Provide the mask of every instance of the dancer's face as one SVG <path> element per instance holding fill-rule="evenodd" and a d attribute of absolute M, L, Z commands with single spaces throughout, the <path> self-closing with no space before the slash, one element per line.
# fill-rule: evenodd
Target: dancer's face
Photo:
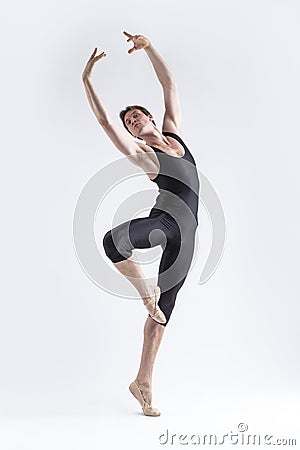
<path fill-rule="evenodd" d="M 153 117 L 151 115 L 149 116 L 145 115 L 143 112 L 138 109 L 128 111 L 125 115 L 124 120 L 126 125 L 128 129 L 132 134 L 133 136 L 137 137 L 141 136 L 142 138 L 143 133 L 144 133 L 152 129 L 153 129 L 154 125 L 152 122 Z"/>

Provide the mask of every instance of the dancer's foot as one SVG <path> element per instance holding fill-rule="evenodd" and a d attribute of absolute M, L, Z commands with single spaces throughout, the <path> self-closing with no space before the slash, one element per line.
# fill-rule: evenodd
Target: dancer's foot
<path fill-rule="evenodd" d="M 157 304 L 159 300 L 161 292 L 160 287 L 155 285 L 153 285 L 149 286 L 149 288 L 152 292 L 151 296 L 143 299 L 144 304 L 150 315 L 154 320 L 162 324 L 166 323 L 166 318 L 164 314 Z"/>
<path fill-rule="evenodd" d="M 151 404 L 151 389 L 147 387 L 145 387 L 139 386 L 135 380 L 129 385 L 129 389 L 130 391 L 133 395 L 139 402 L 141 404 L 144 415 L 149 416 L 160 416 L 160 411 L 157 409 L 152 407 Z"/>

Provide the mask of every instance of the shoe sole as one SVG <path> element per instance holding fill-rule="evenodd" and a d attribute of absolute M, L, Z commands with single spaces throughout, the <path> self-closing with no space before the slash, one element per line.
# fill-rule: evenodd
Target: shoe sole
<path fill-rule="evenodd" d="M 144 404 L 144 400 L 140 391 L 134 382 L 132 382 L 129 386 L 129 390 L 136 399 L 137 399 L 141 406 L 143 411 L 144 415 L 152 417 L 155 417 L 159 415 L 147 414 L 146 414 L 143 406 Z"/>

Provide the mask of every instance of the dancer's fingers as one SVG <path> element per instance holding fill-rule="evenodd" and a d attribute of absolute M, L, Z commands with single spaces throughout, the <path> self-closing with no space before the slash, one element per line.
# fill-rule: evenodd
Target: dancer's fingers
<path fill-rule="evenodd" d="M 129 33 L 125 31 L 122 32 L 128 37 L 132 37 L 131 38 L 134 36 Z"/>
<path fill-rule="evenodd" d="M 90 58 L 91 60 L 93 58 L 97 51 L 97 48 L 95 48 Z"/>
<path fill-rule="evenodd" d="M 98 60 L 108 55 L 104 52 L 103 52 L 94 59 Z"/>
<path fill-rule="evenodd" d="M 104 50 L 100 55 L 94 56 L 95 55 L 95 51 L 94 51 L 90 59 L 90 61 L 93 61 L 94 59 L 94 62 L 108 55 L 106 53 Z"/>

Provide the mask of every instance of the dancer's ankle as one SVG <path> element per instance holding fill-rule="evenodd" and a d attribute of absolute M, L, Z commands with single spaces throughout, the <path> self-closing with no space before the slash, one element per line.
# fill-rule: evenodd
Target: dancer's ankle
<path fill-rule="evenodd" d="M 138 387 L 147 389 L 151 389 L 151 381 L 149 379 L 141 378 L 136 378 L 135 381 L 138 386 Z"/>
<path fill-rule="evenodd" d="M 149 285 L 146 290 L 141 293 L 141 297 L 143 301 L 144 304 L 148 303 L 151 299 L 152 300 L 155 295 L 155 285 Z"/>

